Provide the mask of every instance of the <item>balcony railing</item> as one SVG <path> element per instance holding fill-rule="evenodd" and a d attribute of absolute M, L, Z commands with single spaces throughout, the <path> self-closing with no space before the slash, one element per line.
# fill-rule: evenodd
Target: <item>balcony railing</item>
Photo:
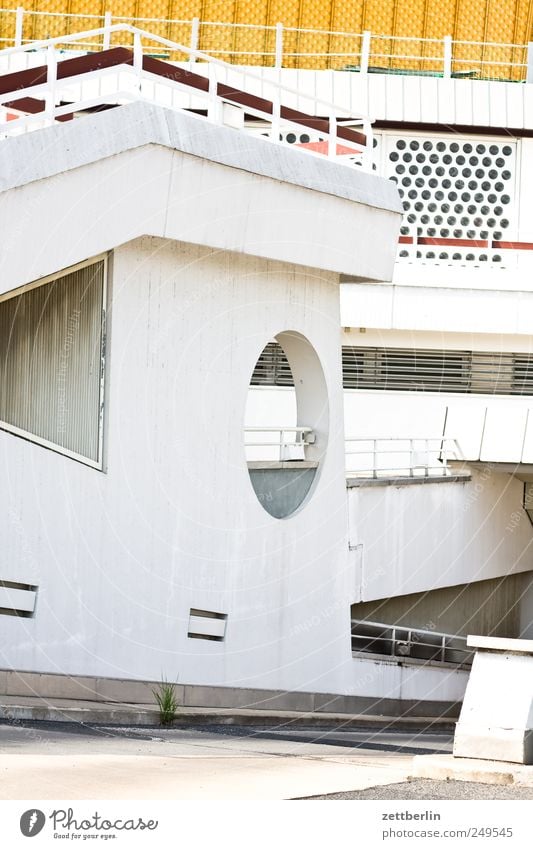
<path fill-rule="evenodd" d="M 464 457 L 456 439 L 442 436 L 430 438 L 346 438 L 346 476 L 366 479 L 393 478 L 407 477 L 411 478 L 448 477 L 457 473 L 449 466 L 449 461 L 463 461 Z"/>
<path fill-rule="evenodd" d="M 385 35 L 367 31 L 358 33 L 305 28 L 286 27 L 280 23 L 265 26 L 241 23 L 174 19 L 142 18 L 115 16 L 108 12 L 103 15 L 34 11 L 19 6 L 15 9 L 0 9 L 0 46 L 17 46 L 81 30 L 91 30 L 116 24 L 129 24 L 148 28 L 173 42 L 188 44 L 192 51 L 200 50 L 235 64 L 282 68 L 297 68 L 351 70 L 363 73 L 412 73 L 449 77 L 453 76 L 525 81 L 532 62 L 529 45 L 455 40 L 450 35 L 443 38 L 427 38 Z M 160 58 L 175 60 L 185 59 L 184 54 L 169 45 L 163 47 L 155 43 L 150 46 L 163 53 Z M 87 37 L 85 48 L 93 50 L 106 48 L 105 37 Z M 125 34 L 121 37 L 113 36 L 112 46 L 132 46 L 132 39 Z"/>
<path fill-rule="evenodd" d="M 383 657 L 406 661 L 406 660 L 423 661 L 427 663 L 448 663 L 460 666 L 471 666 L 474 652 L 467 648 L 467 637 L 449 634 L 428 630 L 352 619 L 351 627 L 352 641 L 352 649 L 353 653 L 369 654 L 378 658 Z"/>
<path fill-rule="evenodd" d="M 258 426 L 245 428 L 245 443 L 247 459 L 251 461 L 269 461 L 278 462 L 301 461 L 305 460 L 307 446 L 315 443 L 315 435 L 310 427 L 270 427 Z"/>

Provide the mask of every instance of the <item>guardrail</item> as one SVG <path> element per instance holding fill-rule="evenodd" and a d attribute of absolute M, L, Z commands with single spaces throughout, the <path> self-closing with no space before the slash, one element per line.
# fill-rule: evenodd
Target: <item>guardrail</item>
<path fill-rule="evenodd" d="M 348 116 L 345 108 L 315 96 L 307 99 L 313 103 L 313 114 L 303 113 L 287 106 L 298 102 L 299 91 L 276 81 L 266 81 L 248 68 L 237 67 L 161 36 L 128 25 L 118 24 L 0 50 L 0 74 L 3 74 L 0 98 L 0 105 L 11 110 L 0 127 L 0 137 L 13 135 L 71 118 L 76 114 L 100 105 L 119 105 L 129 101 L 142 100 L 157 103 L 171 109 L 205 109 L 208 121 L 245 130 L 244 115 L 251 116 L 264 123 L 262 135 L 275 144 L 289 144 L 287 130 L 309 130 L 318 138 L 318 144 L 297 145 L 308 156 L 327 156 L 349 166 L 360 166 L 371 171 L 373 139 L 369 116 Z M 202 73 L 172 65 L 153 56 L 153 44 L 203 62 L 193 67 Z M 110 46 L 116 35 L 131 37 L 134 48 Z M 103 45 L 103 50 L 93 57 L 87 48 L 94 38 Z M 65 59 L 64 51 L 76 48 L 85 55 Z"/>
<path fill-rule="evenodd" d="M 474 652 L 467 648 L 467 637 L 448 634 L 431 630 L 351 619 L 352 650 L 354 653 L 369 654 L 377 658 L 386 657 L 404 661 L 410 659 L 433 663 L 449 663 L 459 666 L 467 666 L 471 665 Z"/>
<path fill-rule="evenodd" d="M 455 474 L 448 464 L 449 460 L 463 462 L 464 458 L 458 442 L 452 437 L 442 437 L 430 438 L 346 438 L 346 472 L 349 477 L 372 478 L 449 476 Z"/>
<path fill-rule="evenodd" d="M 341 69 L 369 72 L 416 72 L 451 77 L 455 75 L 477 78 L 490 78 L 523 81 L 532 67 L 531 45 L 455 40 L 449 35 L 442 38 L 430 38 L 384 35 L 367 31 L 359 33 L 305 28 L 286 27 L 281 22 L 274 25 L 258 25 L 241 23 L 174 19 L 140 18 L 112 15 L 109 11 L 102 15 L 87 14 L 81 15 L 27 10 L 20 6 L 14 9 L 0 9 L 0 43 L 16 46 L 60 35 L 67 29 L 106 27 L 116 24 L 146 25 L 171 41 L 188 44 L 191 51 L 201 50 L 233 63 L 282 68 Z M 87 44 L 91 49 L 106 48 L 102 38 Z M 113 40 L 114 45 L 131 46 L 132 41 Z M 169 53 L 165 58 L 180 58 Z"/>
<path fill-rule="evenodd" d="M 246 453 L 249 460 L 286 462 L 287 461 L 306 460 L 306 447 L 315 443 L 315 435 L 310 427 L 270 427 L 258 426 L 244 428 Z M 252 453 L 256 456 L 251 457 L 250 449 L 260 449 Z M 277 438 L 271 439 L 274 434 Z"/>

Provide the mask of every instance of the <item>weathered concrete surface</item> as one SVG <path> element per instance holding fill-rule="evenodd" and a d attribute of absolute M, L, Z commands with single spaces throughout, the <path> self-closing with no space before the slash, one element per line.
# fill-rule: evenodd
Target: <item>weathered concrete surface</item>
<path fill-rule="evenodd" d="M 412 770 L 410 774 L 412 777 L 475 782 L 490 784 L 513 784 L 521 786 L 533 787 L 533 766 L 528 766 L 492 761 L 469 758 L 456 758 L 451 755 L 419 755 L 414 757 Z"/>
<path fill-rule="evenodd" d="M 0 739 L 4 753 L 0 758 L 0 799 L 254 799 L 259 800 L 284 799 L 364 788 L 407 780 L 412 756 L 348 749 L 339 749 L 322 742 L 292 741 L 189 731 L 139 735 L 131 729 L 127 737 L 111 731 L 75 733 L 35 727 L 27 729 L 0 727 Z"/>

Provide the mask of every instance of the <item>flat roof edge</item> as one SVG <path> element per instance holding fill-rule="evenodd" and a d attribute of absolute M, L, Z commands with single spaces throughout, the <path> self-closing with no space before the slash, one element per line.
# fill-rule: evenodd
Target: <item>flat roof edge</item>
<path fill-rule="evenodd" d="M 0 193 L 77 168 L 126 151 L 151 144 L 160 145 L 220 164 L 390 212 L 401 213 L 402 209 L 396 186 L 386 179 L 292 148 L 279 145 L 232 128 L 212 124 L 202 117 L 172 110 L 156 105 L 138 102 L 0 141 Z"/>

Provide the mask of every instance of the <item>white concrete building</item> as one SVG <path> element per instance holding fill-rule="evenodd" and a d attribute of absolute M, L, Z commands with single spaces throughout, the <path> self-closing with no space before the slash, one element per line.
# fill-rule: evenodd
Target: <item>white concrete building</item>
<path fill-rule="evenodd" d="M 446 712 L 463 694 L 469 667 L 468 633 L 514 637 L 531 635 L 531 513 L 533 359 L 529 310 L 533 217 L 528 191 L 533 123 L 530 85 L 319 71 L 253 70 L 208 63 L 164 72 L 141 52 L 58 74 L 49 52 L 46 77 L 34 77 L 43 55 L 23 48 L 0 52 L 0 66 L 11 78 L 0 95 L 7 116 L 0 148 L 2 387 L 0 395 L 2 485 L 1 667 L 32 672 L 98 678 L 179 680 L 180 684 L 243 689 L 241 697 L 196 690 L 197 700 L 260 701 L 249 689 L 355 697 L 335 702 L 346 710 Z M 372 137 L 367 114 L 374 120 L 374 172 L 369 174 Z M 102 103 L 121 107 L 85 114 Z M 320 143 L 329 157 L 308 148 Z"/>

